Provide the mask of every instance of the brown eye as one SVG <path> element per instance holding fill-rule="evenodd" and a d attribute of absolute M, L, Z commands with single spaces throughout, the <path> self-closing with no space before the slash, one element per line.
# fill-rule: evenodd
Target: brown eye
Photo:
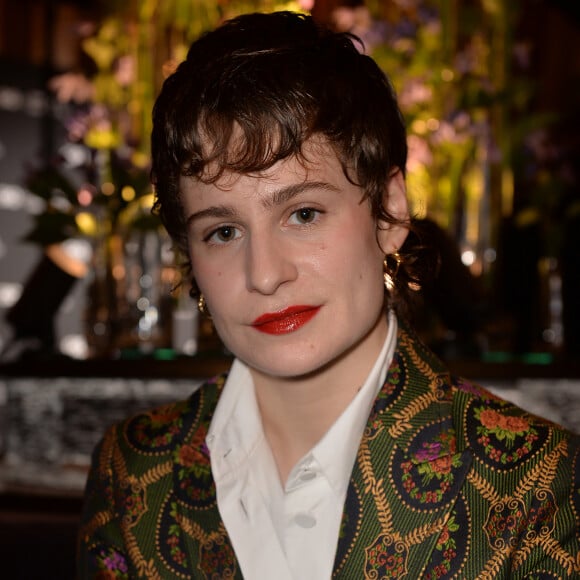
<path fill-rule="evenodd" d="M 307 224 L 312 223 L 320 212 L 312 208 L 305 207 L 298 210 L 294 212 L 295 218 L 300 224 Z"/>
<path fill-rule="evenodd" d="M 241 235 L 237 227 L 226 225 L 215 229 L 204 239 L 204 241 L 211 244 L 218 245 L 224 244 L 233 241 Z"/>
<path fill-rule="evenodd" d="M 219 228 L 215 233 L 218 238 L 222 241 L 229 241 L 234 238 L 235 233 L 235 229 L 229 226 L 224 226 L 226 227 Z"/>

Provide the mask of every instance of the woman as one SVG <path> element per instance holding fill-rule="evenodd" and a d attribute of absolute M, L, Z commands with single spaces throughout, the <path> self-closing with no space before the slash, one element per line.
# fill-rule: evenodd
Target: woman
<path fill-rule="evenodd" d="M 80 539 L 80 577 L 301 579 L 346 578 L 564 578 L 578 573 L 578 440 L 566 431 L 527 414 L 447 372 L 394 313 L 409 278 L 407 264 L 399 251 L 406 237 L 409 218 L 405 192 L 406 139 L 403 123 L 390 84 L 373 61 L 357 51 L 353 38 L 318 28 L 309 17 L 287 13 L 245 15 L 194 42 L 186 60 L 165 83 L 154 110 L 153 169 L 158 211 L 179 249 L 189 258 L 193 292 L 236 359 L 228 375 L 208 382 L 187 401 L 142 414 L 110 429 L 95 452 Z"/>

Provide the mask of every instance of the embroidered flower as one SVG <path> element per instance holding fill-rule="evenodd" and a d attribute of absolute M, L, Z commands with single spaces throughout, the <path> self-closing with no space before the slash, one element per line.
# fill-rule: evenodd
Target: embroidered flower
<path fill-rule="evenodd" d="M 209 451 L 205 443 L 205 439 L 207 434 L 207 425 L 201 424 L 192 437 L 190 442 L 183 445 L 178 449 L 177 458 L 177 462 L 185 467 L 190 467 L 194 465 L 205 465 L 209 464 Z"/>
<path fill-rule="evenodd" d="M 432 461 L 436 459 L 439 455 L 443 445 L 439 442 L 427 442 L 415 453 L 415 457 L 419 462 L 428 461 Z"/>
<path fill-rule="evenodd" d="M 435 473 L 441 474 L 445 474 L 450 472 L 452 467 L 452 455 L 444 455 L 446 456 L 439 457 L 433 461 L 431 465 L 432 469 Z"/>
<path fill-rule="evenodd" d="M 191 445 L 184 445 L 180 447 L 178 455 L 178 462 L 182 465 L 188 467 L 194 464 L 198 460 L 203 458 L 199 450 L 195 448 Z"/>
<path fill-rule="evenodd" d="M 482 425 L 488 429 L 493 430 L 501 430 L 519 434 L 528 430 L 530 426 L 528 421 L 524 417 L 510 416 L 506 416 L 492 409 L 483 409 L 480 413 L 479 418 Z"/>
<path fill-rule="evenodd" d="M 501 414 L 494 410 L 490 409 L 485 409 L 480 412 L 479 419 L 482 425 L 488 429 L 494 429 L 500 427 L 500 424 L 503 417 Z"/>
<path fill-rule="evenodd" d="M 505 429 L 509 430 L 516 433 L 522 433 L 529 429 L 529 422 L 525 419 L 521 417 L 511 416 L 507 416 L 509 417 L 505 417 Z"/>
<path fill-rule="evenodd" d="M 112 548 L 107 548 L 105 549 L 100 549 L 96 554 L 97 565 L 99 570 L 95 577 L 97 580 L 124 580 L 128 579 L 128 567 L 126 559 L 121 553 Z"/>
<path fill-rule="evenodd" d="M 502 411 L 506 404 L 500 403 L 500 408 L 492 408 L 487 404 L 474 408 L 474 414 L 479 423 L 475 425 L 476 442 L 484 452 L 486 457 L 496 464 L 509 465 L 521 460 L 531 452 L 539 435 L 538 427 L 526 416 L 505 414 Z"/>

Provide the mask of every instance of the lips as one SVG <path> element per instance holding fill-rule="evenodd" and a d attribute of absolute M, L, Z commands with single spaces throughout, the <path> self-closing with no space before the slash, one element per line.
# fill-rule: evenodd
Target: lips
<path fill-rule="evenodd" d="M 307 323 L 318 313 L 321 306 L 299 305 L 289 307 L 277 312 L 263 314 L 252 322 L 252 326 L 259 331 L 268 334 L 278 335 L 290 333 L 296 331 Z"/>

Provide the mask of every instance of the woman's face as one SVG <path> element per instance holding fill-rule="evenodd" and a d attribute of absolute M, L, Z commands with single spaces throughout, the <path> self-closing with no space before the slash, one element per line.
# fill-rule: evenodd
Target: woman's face
<path fill-rule="evenodd" d="M 384 292 L 382 266 L 384 255 L 399 249 L 407 232 L 400 226 L 385 226 L 378 231 L 368 203 L 361 201 L 363 191 L 346 179 L 338 159 L 330 146 L 318 143 L 308 143 L 304 149 L 308 161 L 291 158 L 281 161 L 266 172 L 255 175 L 226 174 L 215 184 L 206 184 L 192 178 L 182 178 L 181 193 L 189 226 L 188 233 L 193 276 L 205 299 L 217 331 L 228 349 L 255 371 L 274 377 L 297 377 L 314 372 L 337 360 L 352 357 L 354 363 L 368 342 L 376 339 L 382 343 L 386 332 L 386 321 L 383 315 Z M 387 209 L 403 220 L 408 215 L 403 178 L 396 176 L 384 188 L 389 191 Z"/>

